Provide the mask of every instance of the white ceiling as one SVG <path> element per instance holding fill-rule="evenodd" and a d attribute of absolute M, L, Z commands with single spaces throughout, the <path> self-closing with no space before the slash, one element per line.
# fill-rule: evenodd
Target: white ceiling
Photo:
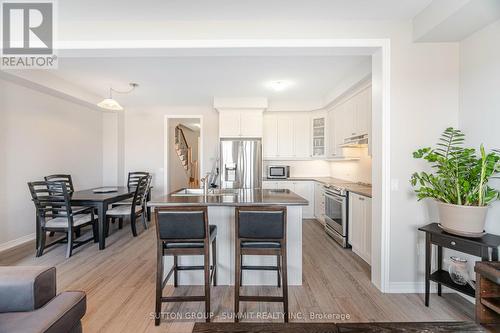
<path fill-rule="evenodd" d="M 277 20 L 298 19 L 339 19 L 380 20 L 384 19 L 395 20 L 412 18 L 432 2 L 432 0 L 150 0 L 134 1 L 112 0 L 67 0 L 58 2 L 59 17 L 63 21 L 110 21 L 139 20 L 143 21 L 154 20 L 158 21 L 169 20 L 250 20 L 273 19 Z"/>
<path fill-rule="evenodd" d="M 96 96 L 106 97 L 110 85 L 119 90 L 128 90 L 128 82 L 137 82 L 140 86 L 133 92 L 127 95 L 114 94 L 114 96 L 124 107 L 170 105 L 212 105 L 213 97 L 268 97 L 272 105 L 279 104 L 313 106 L 323 102 L 326 95 L 333 89 L 357 67 L 372 60 L 367 56 L 298 56 L 274 57 L 270 56 L 202 57 L 190 57 L 76 58 L 59 58 L 59 68 L 50 73 Z M 278 92 L 272 91 L 265 84 L 271 80 L 288 80 L 294 83 L 287 91 Z"/>

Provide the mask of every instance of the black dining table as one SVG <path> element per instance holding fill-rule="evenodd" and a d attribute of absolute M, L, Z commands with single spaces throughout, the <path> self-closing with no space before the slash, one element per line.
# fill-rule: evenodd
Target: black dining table
<path fill-rule="evenodd" d="M 71 206 L 80 206 L 93 207 L 97 209 L 98 218 L 99 244 L 99 249 L 101 250 L 105 249 L 105 230 L 106 212 L 109 205 L 133 197 L 135 192 L 135 188 L 130 188 L 126 186 L 122 186 L 118 187 L 113 187 L 116 191 L 101 193 L 97 193 L 92 189 L 77 191 L 73 192 L 71 198 Z"/>

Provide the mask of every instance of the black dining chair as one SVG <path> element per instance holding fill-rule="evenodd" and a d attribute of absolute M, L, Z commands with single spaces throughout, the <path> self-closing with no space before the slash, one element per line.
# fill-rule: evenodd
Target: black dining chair
<path fill-rule="evenodd" d="M 54 175 L 49 175 L 44 177 L 45 181 L 58 182 L 63 182 L 66 186 L 68 192 L 69 192 L 70 196 L 74 191 L 74 187 L 72 179 L 72 176 L 68 174 L 52 174 Z M 88 207 L 74 206 L 72 206 L 72 209 L 73 213 L 77 213 L 82 212 L 88 210 Z M 78 238 L 79 237 L 81 232 L 79 227 L 75 231 L 75 232 Z M 49 235 L 50 237 L 54 236 L 54 232 L 50 232 Z"/>
<path fill-rule="evenodd" d="M 66 186 L 67 190 L 70 194 L 74 192 L 74 188 L 72 179 L 71 175 L 67 174 L 55 174 L 47 176 L 44 177 L 45 181 L 59 182 L 63 182 Z"/>
<path fill-rule="evenodd" d="M 128 173 L 127 186 L 130 188 L 136 187 L 142 177 L 146 177 L 150 175 L 150 173 L 149 172 L 141 171 L 138 171 L 134 172 L 130 172 Z"/>
<path fill-rule="evenodd" d="M 89 207 L 85 210 L 74 212 L 71 205 L 71 200 L 67 185 L 63 182 L 38 181 L 28 183 L 31 195 L 36 208 L 37 224 L 37 237 L 36 241 L 37 247 L 36 257 L 43 255 L 44 249 L 61 242 L 67 242 L 67 252 L 66 257 L 70 258 L 74 249 L 92 240 L 98 241 L 97 221 L 94 217 L 93 209 Z M 79 236 L 75 236 L 75 230 L 88 225 L 92 226 L 93 237 L 83 240 L 78 240 Z M 67 234 L 64 239 L 58 240 L 46 245 L 46 232 L 61 232 Z"/>
<path fill-rule="evenodd" d="M 276 206 L 242 206 L 236 208 L 235 217 L 235 295 L 234 303 L 235 301 L 235 322 L 239 322 L 239 303 L 242 301 L 261 302 L 279 302 L 283 303 L 284 313 L 284 321 L 289 322 L 288 297 L 287 260 L 286 252 L 287 250 L 286 241 L 286 207 Z M 277 272 L 277 285 L 282 287 L 282 296 L 260 296 L 240 295 L 240 289 L 242 278 L 242 273 L 246 270 L 271 270 Z M 267 266 L 243 265 L 243 257 L 246 255 L 257 256 L 261 255 L 268 256 L 275 256 L 277 259 L 277 265 Z"/>
<path fill-rule="evenodd" d="M 211 315 L 210 310 L 210 284 L 217 285 L 217 255 L 216 246 L 217 226 L 209 225 L 207 207 L 198 206 L 184 207 L 161 207 L 155 209 L 155 214 L 157 241 L 157 266 L 155 320 L 156 327 L 160 324 L 161 306 L 163 302 L 205 302 L 206 322 L 210 322 Z M 201 296 L 175 296 L 163 297 L 163 290 L 170 277 L 174 274 L 174 287 L 178 287 L 179 271 L 203 270 L 205 294 Z M 204 255 L 204 266 L 178 265 L 178 256 Z M 173 266 L 164 279 L 164 256 L 173 256 Z M 210 265 L 210 243 L 212 247 L 212 265 Z"/>
<path fill-rule="evenodd" d="M 137 185 L 138 182 L 140 178 L 145 177 L 151 177 L 148 187 L 147 191 L 146 196 L 148 196 L 151 190 L 151 188 L 152 176 L 147 172 L 129 172 L 128 177 L 127 183 L 127 187 L 130 189 L 134 189 Z M 124 200 L 114 203 L 113 206 L 122 205 L 131 205 L 132 203 L 133 198 L 129 198 L 129 199 Z M 148 207 L 144 207 L 145 211 Z"/>
<path fill-rule="evenodd" d="M 145 176 L 140 178 L 135 188 L 134 195 L 131 202 L 127 205 L 123 204 L 119 205 L 114 205 L 111 209 L 106 211 L 107 218 L 115 219 L 118 218 L 119 222 L 119 228 L 121 229 L 123 224 L 123 220 L 125 217 L 129 217 L 133 236 L 137 237 L 136 221 L 138 217 L 141 217 L 144 228 L 147 229 L 148 227 L 146 219 L 146 202 L 147 194 L 151 181 L 152 176 Z M 106 228 L 106 235 L 109 230 L 109 219 L 105 222 Z"/>

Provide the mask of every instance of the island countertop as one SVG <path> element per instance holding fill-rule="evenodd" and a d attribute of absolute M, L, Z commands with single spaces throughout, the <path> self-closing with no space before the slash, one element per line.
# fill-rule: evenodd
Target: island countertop
<path fill-rule="evenodd" d="M 153 197 L 148 203 L 148 207 L 175 206 L 194 206 L 198 205 L 205 206 L 258 206 L 271 205 L 294 206 L 304 206 L 308 205 L 308 201 L 304 198 L 289 190 L 285 189 L 241 189 L 237 190 L 231 190 L 225 193 L 214 195 L 212 194 L 207 196 L 201 195 L 192 195 L 186 196 L 172 195 L 176 192 L 163 196 Z"/>

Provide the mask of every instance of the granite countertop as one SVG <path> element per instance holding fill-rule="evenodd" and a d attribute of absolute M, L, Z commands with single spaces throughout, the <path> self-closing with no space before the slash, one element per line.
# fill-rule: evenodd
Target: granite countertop
<path fill-rule="evenodd" d="M 152 207 L 169 206 L 194 206 L 198 205 L 207 206 L 230 206 L 273 205 L 296 206 L 306 206 L 309 202 L 304 198 L 286 189 L 278 189 L 280 190 L 268 189 L 259 190 L 253 189 L 242 189 L 238 190 L 234 190 L 234 194 L 210 195 L 206 196 L 202 195 L 176 196 L 171 194 L 157 197 L 148 202 L 148 206 Z"/>
<path fill-rule="evenodd" d="M 263 178 L 264 181 L 315 181 L 320 183 L 324 185 L 335 185 L 344 187 L 347 191 L 362 195 L 368 197 L 372 198 L 372 186 L 367 184 L 362 184 L 341 179 L 330 177 L 290 177 L 286 179 L 273 179 Z"/>

